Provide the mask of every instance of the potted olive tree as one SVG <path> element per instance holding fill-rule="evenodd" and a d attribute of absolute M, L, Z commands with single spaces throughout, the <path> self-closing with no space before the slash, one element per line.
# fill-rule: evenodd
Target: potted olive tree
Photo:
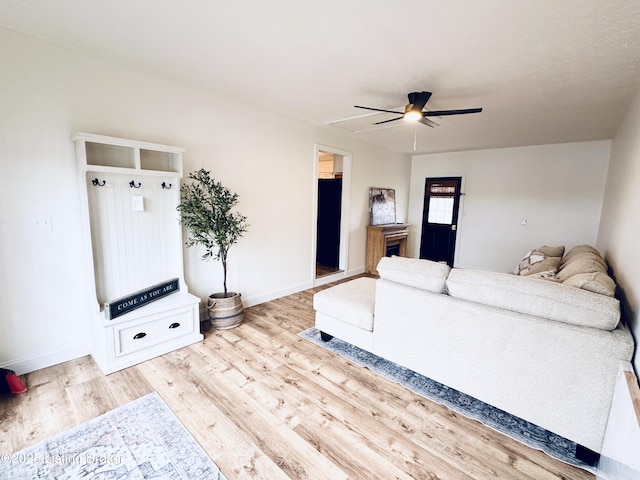
<path fill-rule="evenodd" d="M 187 247 L 198 244 L 206 248 L 202 258 L 206 260 L 220 260 L 223 268 L 223 292 L 211 294 L 208 299 L 208 316 L 213 327 L 220 329 L 228 329 L 239 325 L 243 319 L 243 307 L 240 293 L 228 291 L 227 282 L 228 251 L 248 229 L 246 217 L 232 210 L 238 202 L 238 195 L 210 176 L 209 171 L 202 169 L 187 175 L 192 182 L 182 185 L 180 189 L 181 201 L 177 208 L 181 215 L 181 221 L 188 229 Z"/>

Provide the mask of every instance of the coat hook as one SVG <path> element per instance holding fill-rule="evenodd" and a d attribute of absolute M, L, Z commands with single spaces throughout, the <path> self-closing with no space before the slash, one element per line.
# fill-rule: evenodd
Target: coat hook
<path fill-rule="evenodd" d="M 99 178 L 95 178 L 92 180 L 92 184 L 95 186 L 105 186 L 106 182 L 106 180 L 104 180 L 101 182 L 97 179 Z"/>
<path fill-rule="evenodd" d="M 164 181 L 161 185 L 163 189 L 171 189 L 172 185 L 173 184 L 168 184 L 168 187 L 167 185 Z"/>
<path fill-rule="evenodd" d="M 141 186 L 141 182 L 138 182 L 137 186 L 135 182 L 133 180 L 129 182 L 130 187 L 133 188 L 140 188 Z"/>

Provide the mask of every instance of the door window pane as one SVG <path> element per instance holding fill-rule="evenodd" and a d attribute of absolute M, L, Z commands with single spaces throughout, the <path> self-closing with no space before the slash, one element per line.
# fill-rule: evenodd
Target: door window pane
<path fill-rule="evenodd" d="M 428 223 L 441 224 L 452 224 L 453 216 L 454 197 L 432 197 L 429 199 L 428 218 Z"/>

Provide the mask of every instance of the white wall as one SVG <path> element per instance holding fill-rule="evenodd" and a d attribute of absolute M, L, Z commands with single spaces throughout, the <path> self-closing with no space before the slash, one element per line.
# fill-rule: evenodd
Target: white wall
<path fill-rule="evenodd" d="M 0 364 L 24 372 L 88 353 L 89 349 L 86 309 L 86 266 L 83 262 L 80 206 L 72 133 L 82 131 L 185 147 L 185 173 L 203 167 L 241 196 L 238 210 L 249 218 L 250 230 L 230 252 L 228 287 L 241 292 L 247 306 L 312 286 L 313 194 L 316 142 L 353 153 L 349 273 L 364 271 L 369 186 L 389 186 L 397 189 L 399 218 L 407 218 L 410 158 L 353 140 L 336 129 L 316 127 L 276 116 L 162 79 L 0 28 L 0 112 Z M 221 265 L 201 260 L 199 247 L 185 249 L 185 275 L 191 291 L 202 298 L 222 289 Z M 32 223 L 35 216 L 52 216 L 53 231 L 33 231 Z"/>
<path fill-rule="evenodd" d="M 613 143 L 600 228 L 597 245 L 611 266 L 621 292 L 626 320 L 630 325 L 637 343 L 640 338 L 639 300 L 640 294 L 639 242 L 640 234 L 640 226 L 638 219 L 640 208 L 640 89 L 629 107 L 626 115 L 616 133 Z M 636 351 L 634 363 L 635 372 L 640 372 L 640 357 Z"/>
<path fill-rule="evenodd" d="M 418 257 L 419 253 L 425 182 L 426 177 L 463 176 L 463 182 L 456 251 L 455 267 L 511 272 L 527 251 L 542 245 L 564 245 L 568 248 L 583 243 L 595 245 L 603 198 L 611 141 L 606 141 L 588 142 L 460 152 L 414 156 L 412 168 L 409 213 L 411 231 L 409 248 L 412 256 Z M 522 218 L 527 220 L 527 226 L 520 225 Z"/>

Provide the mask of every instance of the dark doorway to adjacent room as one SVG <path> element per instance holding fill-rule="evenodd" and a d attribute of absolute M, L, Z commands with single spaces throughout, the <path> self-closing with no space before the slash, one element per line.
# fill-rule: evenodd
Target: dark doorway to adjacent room
<path fill-rule="evenodd" d="M 318 191 L 317 214 L 316 273 L 316 278 L 341 271 L 340 266 L 340 243 L 342 200 L 342 157 L 328 152 L 320 151 L 318 157 Z"/>

